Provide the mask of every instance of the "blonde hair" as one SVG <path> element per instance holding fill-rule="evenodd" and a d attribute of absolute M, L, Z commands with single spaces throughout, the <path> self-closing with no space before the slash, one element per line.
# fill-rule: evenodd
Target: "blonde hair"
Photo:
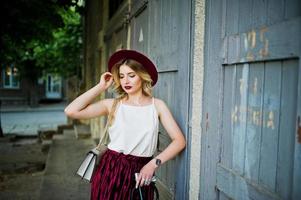
<path fill-rule="evenodd" d="M 114 81 L 114 88 L 115 92 L 119 95 L 118 98 L 120 98 L 120 99 L 127 96 L 127 94 L 123 89 L 120 82 L 120 76 L 119 74 L 121 65 L 126 65 L 129 67 L 141 78 L 142 82 L 142 93 L 147 96 L 152 96 L 152 80 L 150 75 L 140 63 L 134 60 L 130 59 L 125 59 L 127 60 L 123 60 L 115 64 L 112 68 L 112 73 Z"/>

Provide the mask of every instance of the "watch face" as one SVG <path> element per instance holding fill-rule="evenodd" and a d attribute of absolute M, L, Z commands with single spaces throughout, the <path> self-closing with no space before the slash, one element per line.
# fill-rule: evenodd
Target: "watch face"
<path fill-rule="evenodd" d="M 161 165 L 161 160 L 160 159 L 156 159 L 156 165 L 159 166 Z"/>

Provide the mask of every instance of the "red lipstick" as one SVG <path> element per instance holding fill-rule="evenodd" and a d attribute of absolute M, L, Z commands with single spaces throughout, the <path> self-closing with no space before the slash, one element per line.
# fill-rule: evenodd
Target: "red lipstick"
<path fill-rule="evenodd" d="M 132 86 L 124 86 L 125 89 L 128 90 L 132 88 Z"/>

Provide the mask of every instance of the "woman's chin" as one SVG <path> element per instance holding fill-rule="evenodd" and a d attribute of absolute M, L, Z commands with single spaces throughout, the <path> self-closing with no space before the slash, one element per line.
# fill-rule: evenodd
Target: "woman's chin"
<path fill-rule="evenodd" d="M 133 95 L 139 92 L 137 90 L 133 90 L 131 89 L 129 90 L 123 90 L 129 95 Z"/>

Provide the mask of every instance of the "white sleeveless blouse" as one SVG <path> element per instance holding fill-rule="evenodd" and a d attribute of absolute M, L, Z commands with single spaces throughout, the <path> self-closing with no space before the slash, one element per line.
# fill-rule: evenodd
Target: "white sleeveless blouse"
<path fill-rule="evenodd" d="M 136 156 L 148 157 L 152 156 L 155 152 L 157 145 L 158 134 L 159 124 L 158 114 L 156 110 L 153 97 L 152 104 L 144 106 L 136 106 L 123 104 L 122 100 L 115 113 L 114 120 L 113 124 L 109 127 L 108 131 L 110 138 L 110 142 L 107 147 L 110 149 L 127 155 L 128 154 Z"/>

